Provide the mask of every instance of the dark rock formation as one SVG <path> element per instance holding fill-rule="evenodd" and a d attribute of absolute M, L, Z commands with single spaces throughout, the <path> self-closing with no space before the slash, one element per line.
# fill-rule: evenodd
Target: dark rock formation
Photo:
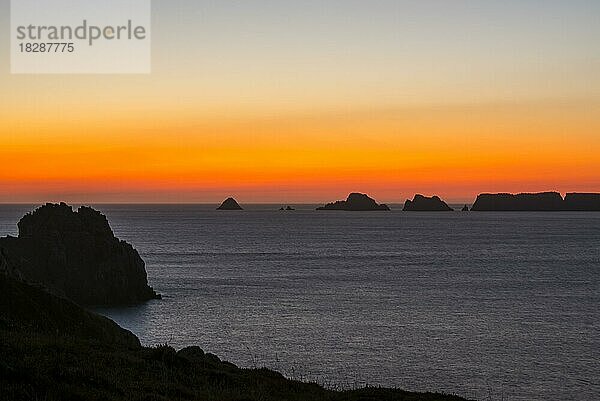
<path fill-rule="evenodd" d="M 235 199 L 230 197 L 231 198 L 226 199 L 217 209 L 218 210 L 243 210 L 243 209 L 238 203 Z"/>
<path fill-rule="evenodd" d="M 557 211 L 564 210 L 563 200 L 560 194 L 556 192 L 547 192 L 532 194 L 526 193 L 514 195 L 512 194 L 482 194 L 478 196 L 476 201 L 471 210 L 474 211 Z"/>
<path fill-rule="evenodd" d="M 468 205 L 465 205 L 462 209 L 461 211 L 464 212 L 468 212 L 469 210 L 469 209 Z"/>
<path fill-rule="evenodd" d="M 453 211 L 453 209 L 449 206 L 437 196 L 430 197 L 426 197 L 418 194 L 414 196 L 413 200 L 406 200 L 403 211 L 419 211 L 423 212 L 444 211 Z"/>
<path fill-rule="evenodd" d="M 0 242 L 5 268 L 12 277 L 19 277 L 29 282 L 41 284 L 56 294 L 64 296 L 77 303 L 87 305 L 112 305 L 137 303 L 160 297 L 148 285 L 144 262 L 136 250 L 129 244 L 115 237 L 105 216 L 90 207 L 80 207 L 75 213 L 67 204 L 47 204 L 24 216 L 18 223 L 19 236 L 0 238 Z"/>
<path fill-rule="evenodd" d="M 600 193 L 569 193 L 565 195 L 564 204 L 564 209 L 570 211 L 600 211 Z"/>
<path fill-rule="evenodd" d="M 16 269 L 13 265 L 8 262 L 8 258 L 5 254 L 5 250 L 0 247 L 0 274 L 19 280 L 24 280 L 19 270 Z M 2 240 L 0 239 L 0 245 Z"/>
<path fill-rule="evenodd" d="M 322 207 L 317 208 L 317 210 L 328 210 L 351 211 L 388 211 L 390 210 L 388 206 L 384 204 L 377 204 L 375 200 L 364 194 L 356 193 L 351 193 L 348 197 L 346 201 L 337 201 L 333 203 L 330 203 Z"/>
<path fill-rule="evenodd" d="M 4 274 L 0 273 L 0 320 L 0 326 L 6 326 L 10 327 L 19 326 L 31 333 L 49 333 L 53 335 L 69 337 L 81 337 L 105 344 L 135 348 L 142 347 L 137 337 L 108 319 L 87 311 L 65 298 L 58 297 L 48 292 L 42 287 L 29 285 L 24 282 Z"/>
<path fill-rule="evenodd" d="M 295 209 L 293 207 L 289 206 L 287 206 L 285 210 L 288 211 L 294 211 Z"/>

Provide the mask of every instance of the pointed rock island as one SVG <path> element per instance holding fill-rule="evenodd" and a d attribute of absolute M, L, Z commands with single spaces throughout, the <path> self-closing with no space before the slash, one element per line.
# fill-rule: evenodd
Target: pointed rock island
<path fill-rule="evenodd" d="M 243 210 L 243 209 L 234 198 L 231 197 L 227 199 L 216 209 L 219 210 Z"/>
<path fill-rule="evenodd" d="M 345 201 L 337 201 L 316 209 L 319 210 L 325 210 L 348 211 L 388 211 L 390 210 L 388 206 L 384 204 L 377 204 L 376 201 L 365 194 L 357 193 L 351 193 Z"/>
<path fill-rule="evenodd" d="M 448 206 L 448 204 L 440 199 L 438 196 L 428 197 L 418 194 L 414 196 L 413 200 L 406 200 L 403 211 L 417 211 L 421 212 L 446 211 L 452 211 L 455 210 Z"/>
<path fill-rule="evenodd" d="M 39 284 L 56 294 L 83 305 L 115 305 L 134 304 L 161 297 L 148 284 L 145 264 L 138 253 L 130 244 L 115 237 L 105 216 L 92 208 L 83 206 L 76 211 L 64 203 L 56 204 L 49 203 L 22 217 L 18 224 L 18 237 L 8 237 L 0 238 L 0 264 L 5 273 L 28 282 Z"/>

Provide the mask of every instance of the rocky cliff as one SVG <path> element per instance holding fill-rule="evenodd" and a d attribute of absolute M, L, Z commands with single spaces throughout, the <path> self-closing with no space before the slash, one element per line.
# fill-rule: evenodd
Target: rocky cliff
<path fill-rule="evenodd" d="M 351 193 L 345 201 L 337 201 L 333 203 L 330 203 L 322 207 L 317 208 L 317 210 L 328 210 L 351 211 L 388 211 L 390 210 L 388 206 L 384 204 L 377 204 L 376 201 L 365 194 L 355 193 Z"/>
<path fill-rule="evenodd" d="M 69 337 L 81 337 L 101 343 L 138 349 L 141 345 L 137 337 L 108 319 L 83 309 L 69 300 L 53 295 L 42 287 L 30 285 L 0 272 L 0 327 L 5 328 L 19 327 L 26 330 L 30 333 L 49 333 Z"/>
<path fill-rule="evenodd" d="M 564 199 L 558 192 L 545 192 L 541 193 L 505 194 L 506 193 L 497 194 L 482 194 L 478 196 L 476 201 L 472 208 L 472 211 L 600 211 L 600 194 L 596 193 L 568 193 Z"/>
<path fill-rule="evenodd" d="M 403 211 L 453 211 L 453 209 L 447 205 L 447 203 L 443 201 L 437 196 L 430 197 L 426 197 L 418 194 L 414 196 L 413 200 L 406 200 Z"/>
<path fill-rule="evenodd" d="M 503 193 L 499 194 L 482 194 L 478 196 L 476 201 L 471 210 L 474 211 L 553 211 L 564 210 L 563 200 L 560 194 L 556 192 L 546 192 L 533 194 L 525 193 L 516 195 Z"/>
<path fill-rule="evenodd" d="M 565 195 L 564 204 L 564 209 L 571 211 L 600 211 L 600 193 L 569 193 Z"/>
<path fill-rule="evenodd" d="M 47 204 L 24 216 L 18 223 L 19 236 L 0 238 L 0 247 L 4 261 L 4 270 L 29 282 L 41 284 L 56 294 L 64 296 L 77 303 L 87 305 L 112 305 L 137 303 L 159 297 L 148 284 L 145 265 L 138 253 L 131 245 L 115 237 L 105 216 L 90 207 L 81 207 L 76 211 L 66 204 Z"/>

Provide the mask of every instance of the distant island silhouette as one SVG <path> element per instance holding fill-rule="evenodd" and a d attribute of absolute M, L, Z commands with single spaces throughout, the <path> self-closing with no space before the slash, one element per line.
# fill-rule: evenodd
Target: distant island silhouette
<path fill-rule="evenodd" d="M 440 199 L 438 196 L 428 197 L 418 194 L 414 196 L 413 200 L 406 200 L 403 211 L 454 211 L 454 209 L 448 206 L 448 204 Z"/>
<path fill-rule="evenodd" d="M 471 208 L 465 204 L 461 212 L 495 211 L 499 212 L 504 211 L 600 211 L 600 193 L 567 193 L 563 199 L 559 192 L 543 192 L 539 193 L 521 193 L 517 194 L 503 193 L 480 193 Z M 378 204 L 374 199 L 363 193 L 350 193 L 346 200 L 335 201 L 315 209 L 319 211 L 388 211 L 391 209 L 385 204 Z M 448 204 L 438 196 L 427 197 L 417 193 L 412 200 L 406 199 L 402 210 L 408 212 L 420 211 L 425 212 L 454 211 Z M 230 196 L 216 210 L 243 210 L 236 200 Z M 279 211 L 294 211 L 292 206 L 282 206 Z"/>
<path fill-rule="evenodd" d="M 543 192 L 541 193 L 530 193 L 510 194 L 506 193 L 490 194 L 480 194 L 472 207 L 471 211 L 600 211 L 600 194 L 594 193 L 569 193 L 563 198 L 559 192 Z"/>
<path fill-rule="evenodd" d="M 243 209 L 234 198 L 230 197 L 225 200 L 217 209 L 218 210 L 243 210 Z"/>
<path fill-rule="evenodd" d="M 376 201 L 365 194 L 357 193 L 351 193 L 345 201 L 337 201 L 318 208 L 316 210 L 356 211 L 388 211 L 390 210 L 388 206 L 384 204 L 377 204 Z"/>
<path fill-rule="evenodd" d="M 600 193 L 567 193 L 564 200 L 565 209 L 571 211 L 600 211 Z"/>

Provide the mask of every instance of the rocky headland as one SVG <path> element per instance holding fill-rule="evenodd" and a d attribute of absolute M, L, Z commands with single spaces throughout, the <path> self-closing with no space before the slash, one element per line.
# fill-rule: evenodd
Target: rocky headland
<path fill-rule="evenodd" d="M 377 204 L 376 201 L 365 194 L 357 193 L 351 193 L 345 201 L 337 201 L 316 209 L 319 210 L 325 210 L 348 211 L 388 211 L 390 210 L 388 206 L 384 204 Z"/>
<path fill-rule="evenodd" d="M 2 270 L 13 277 L 32 283 L 38 283 L 60 296 L 66 297 L 79 304 L 88 305 L 114 305 L 133 304 L 160 297 L 148 284 L 144 262 L 138 253 L 130 244 L 115 237 L 105 216 L 92 208 L 83 206 L 76 211 L 66 204 L 47 204 L 24 216 L 18 223 L 18 237 L 0 237 L 0 249 Z"/>
<path fill-rule="evenodd" d="M 404 206 L 403 211 L 433 212 L 442 211 L 452 211 L 455 210 L 448 206 L 448 204 L 442 200 L 437 196 L 430 197 L 426 197 L 418 194 L 414 196 L 413 200 L 406 200 Z"/>

